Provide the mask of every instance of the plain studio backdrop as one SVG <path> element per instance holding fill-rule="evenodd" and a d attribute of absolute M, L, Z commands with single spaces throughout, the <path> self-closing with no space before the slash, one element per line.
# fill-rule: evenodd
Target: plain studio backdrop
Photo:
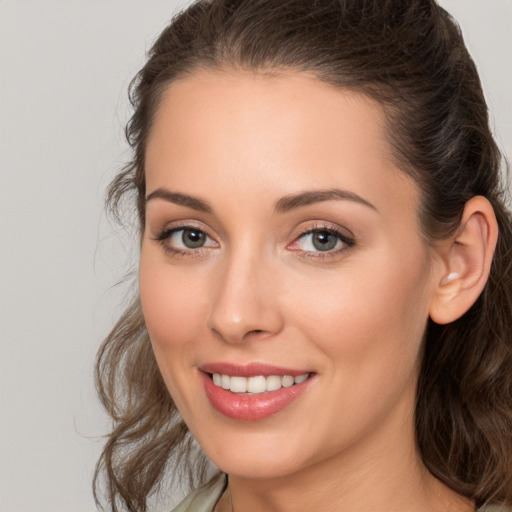
<path fill-rule="evenodd" d="M 174 12 L 187 3 L 183 0 L 0 0 L 0 415 L 0 512 L 79 512 L 96 510 L 91 491 L 92 475 L 108 422 L 96 399 L 93 381 L 93 364 L 97 348 L 118 314 L 127 286 L 114 286 L 129 270 L 135 268 L 137 257 L 136 239 L 109 223 L 103 210 L 104 188 L 129 155 L 122 134 L 129 112 L 126 92 L 130 79 L 142 65 L 145 52 Z M 452 12 L 461 25 L 469 47 L 481 73 L 498 141 L 510 159 L 512 152 L 512 0 L 442 0 L 442 5 Z"/>

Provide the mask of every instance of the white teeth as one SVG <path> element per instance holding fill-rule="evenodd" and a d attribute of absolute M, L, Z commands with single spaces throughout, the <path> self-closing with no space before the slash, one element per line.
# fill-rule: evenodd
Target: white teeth
<path fill-rule="evenodd" d="M 234 393 L 245 393 L 256 394 L 263 393 L 267 391 L 276 391 L 282 387 L 286 388 L 304 382 L 309 376 L 309 372 L 295 377 L 288 375 L 280 376 L 276 375 L 266 376 L 254 376 L 249 378 L 238 376 L 232 376 L 215 373 L 213 375 L 213 381 L 216 386 L 221 387 Z"/>
<path fill-rule="evenodd" d="M 269 391 L 274 391 L 280 389 L 282 385 L 281 381 L 281 377 L 277 376 L 268 376 L 266 379 L 266 390 Z"/>
<path fill-rule="evenodd" d="M 291 387 L 294 383 L 294 379 L 292 376 L 286 375 L 282 378 L 282 386 L 285 387 Z"/>
<path fill-rule="evenodd" d="M 251 377 L 247 379 L 247 392 L 254 393 L 261 393 L 266 391 L 266 378 L 263 376 L 254 376 L 256 377 Z"/>
<path fill-rule="evenodd" d="M 294 378 L 294 382 L 295 384 L 299 384 L 303 382 L 308 378 L 309 374 L 304 374 L 299 376 L 298 376 Z"/>
<path fill-rule="evenodd" d="M 230 379 L 229 390 L 235 393 L 244 393 L 248 391 L 248 379 L 238 376 L 231 376 Z"/>

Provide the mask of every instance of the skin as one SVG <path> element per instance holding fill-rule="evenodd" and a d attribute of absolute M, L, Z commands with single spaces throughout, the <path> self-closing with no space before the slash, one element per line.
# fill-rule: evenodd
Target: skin
<path fill-rule="evenodd" d="M 353 91 L 337 90 L 304 74 L 288 72 L 264 76 L 246 72 L 198 71 L 166 89 L 156 114 L 147 146 L 146 166 L 148 195 L 161 188 L 198 198 L 211 206 L 209 213 L 157 197 L 148 201 L 140 264 L 140 292 L 145 319 L 162 376 L 186 423 L 207 456 L 228 475 L 235 512 L 290 511 L 469 511 L 475 507 L 437 481 L 422 465 L 414 443 L 413 411 L 425 327 L 438 286 L 446 269 L 440 257 L 425 245 L 418 222 L 419 194 L 415 183 L 396 167 L 385 134 L 385 116 L 378 103 Z M 257 421 L 239 421 L 223 416 L 210 405 L 197 367 L 218 360 L 242 365 L 253 361 L 315 372 L 314 381 L 299 398 L 277 414 Z M 281 198 L 307 191 L 337 189 L 356 194 L 372 206 L 350 199 L 328 199 L 276 213 L 275 205 Z M 201 249 L 180 248 L 180 235 L 157 240 L 163 232 L 189 224 L 209 235 Z M 303 231 L 336 229 L 353 241 L 352 247 L 340 240 L 333 251 L 320 252 Z M 232 510 L 227 494 L 218 502 L 217 511 Z"/>

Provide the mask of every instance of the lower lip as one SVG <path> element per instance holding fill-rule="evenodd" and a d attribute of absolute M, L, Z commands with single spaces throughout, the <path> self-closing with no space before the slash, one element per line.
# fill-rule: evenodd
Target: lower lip
<path fill-rule="evenodd" d="M 312 380 L 311 376 L 303 382 L 286 388 L 284 387 L 274 391 L 251 395 L 247 394 L 236 394 L 215 385 L 210 375 L 204 372 L 200 372 L 204 384 L 207 397 L 214 408 L 223 415 L 236 420 L 254 421 L 268 417 L 279 412 L 285 408 L 301 395 L 305 391 Z"/>

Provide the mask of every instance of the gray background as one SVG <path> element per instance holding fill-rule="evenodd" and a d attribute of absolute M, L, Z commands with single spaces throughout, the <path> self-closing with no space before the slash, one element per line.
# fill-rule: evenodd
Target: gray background
<path fill-rule="evenodd" d="M 92 376 L 93 362 L 98 345 L 115 320 L 128 287 L 114 285 L 136 264 L 137 250 L 133 238 L 108 222 L 102 209 L 105 186 L 128 156 L 122 133 L 129 111 L 126 99 L 127 84 L 143 62 L 144 53 L 175 10 L 186 1 L 156 0 L 0 0 L 0 512 L 78 512 L 95 510 L 90 488 L 92 473 L 108 423 L 96 400 Z M 442 4 L 458 18 L 482 76 L 498 140 L 508 157 L 512 157 L 512 0 L 442 0 Z"/>

